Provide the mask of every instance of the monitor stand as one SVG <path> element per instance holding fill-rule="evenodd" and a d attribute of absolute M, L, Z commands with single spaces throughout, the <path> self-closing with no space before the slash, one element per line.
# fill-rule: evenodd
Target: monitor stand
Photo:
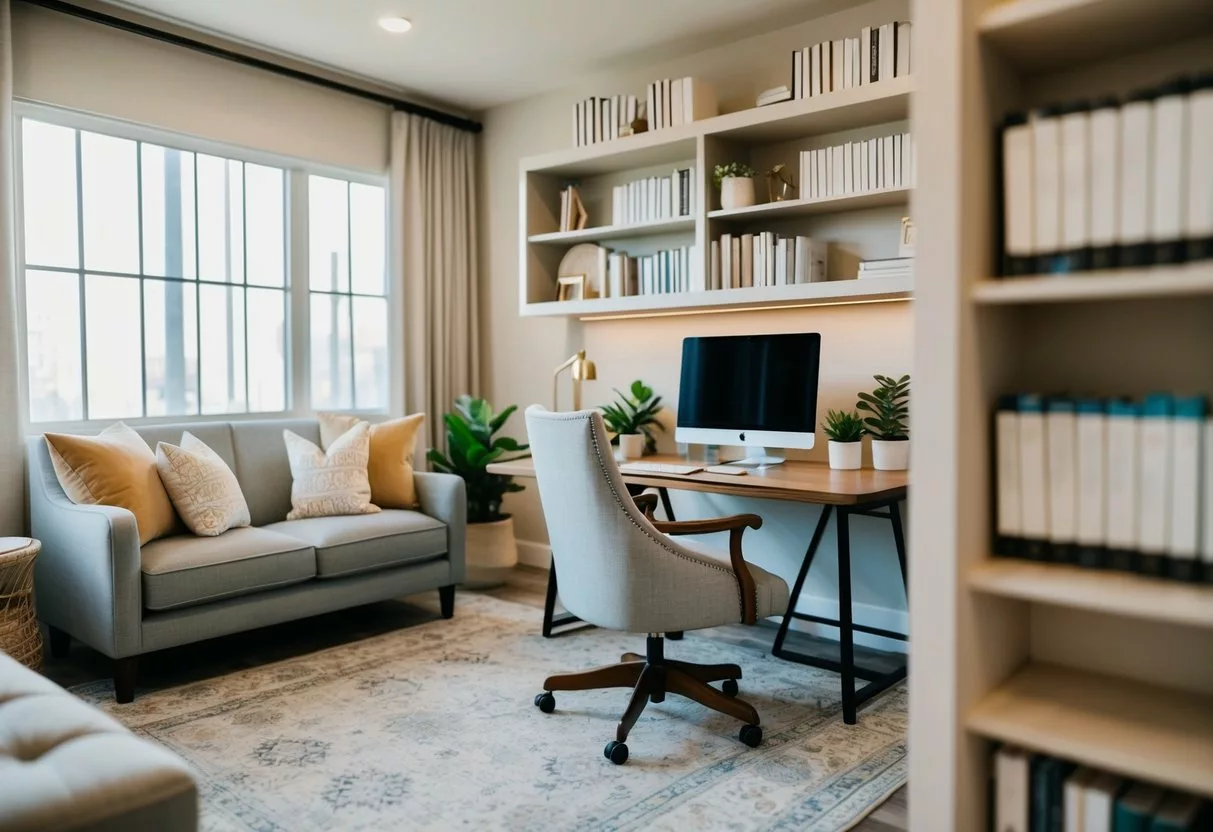
<path fill-rule="evenodd" d="M 769 452 L 775 449 L 770 449 L 760 446 L 747 446 L 745 450 L 746 456 L 740 460 L 733 461 L 727 464 L 743 467 L 752 468 L 772 466 L 785 462 L 785 457 Z"/>

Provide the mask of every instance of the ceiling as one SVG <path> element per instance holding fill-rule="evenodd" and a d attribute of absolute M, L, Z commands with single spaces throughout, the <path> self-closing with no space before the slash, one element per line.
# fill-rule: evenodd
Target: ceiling
<path fill-rule="evenodd" d="M 806 19 L 814 6 L 839 5 L 838 0 L 206 0 L 114 0 L 118 5 L 320 64 L 473 111 L 569 85 L 593 73 L 637 61 L 652 61 L 688 53 Z M 392 35 L 377 27 L 378 18 L 398 14 L 414 22 L 412 32 Z"/>

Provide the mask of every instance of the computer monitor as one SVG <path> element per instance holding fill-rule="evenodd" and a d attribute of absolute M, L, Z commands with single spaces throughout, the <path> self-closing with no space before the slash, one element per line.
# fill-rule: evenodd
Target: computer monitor
<path fill-rule="evenodd" d="M 675 440 L 685 443 L 746 446 L 747 456 L 739 465 L 775 465 L 784 459 L 766 449 L 810 449 L 814 447 L 821 337 L 816 333 L 784 334 L 684 338 Z"/>

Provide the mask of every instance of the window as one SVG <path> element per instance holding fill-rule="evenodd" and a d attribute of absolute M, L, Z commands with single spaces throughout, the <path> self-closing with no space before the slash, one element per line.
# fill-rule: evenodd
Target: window
<path fill-rule="evenodd" d="M 386 410 L 390 402 L 389 301 L 386 277 L 386 193 L 378 184 L 313 175 L 285 164 L 267 164 L 25 118 L 21 120 L 22 213 L 27 385 L 31 423 L 293 412 L 310 408 Z M 307 257 L 290 259 L 292 227 L 308 228 Z M 306 200 L 290 200 L 291 189 L 306 190 Z"/>

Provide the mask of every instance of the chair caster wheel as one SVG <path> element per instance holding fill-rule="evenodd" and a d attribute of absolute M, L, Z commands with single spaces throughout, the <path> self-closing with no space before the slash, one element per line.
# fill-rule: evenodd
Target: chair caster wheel
<path fill-rule="evenodd" d="M 741 728 L 739 736 L 740 741 L 752 748 L 758 747 L 761 743 L 763 738 L 763 733 L 761 727 L 757 725 L 745 725 Z"/>
<path fill-rule="evenodd" d="M 533 703 L 544 713 L 552 713 L 555 708 L 555 698 L 551 692 L 545 692 L 536 696 Z"/>
<path fill-rule="evenodd" d="M 739 692 L 739 688 L 737 680 L 733 679 L 725 679 L 722 684 L 721 689 L 724 694 L 729 697 L 736 697 Z"/>
<path fill-rule="evenodd" d="M 611 741 L 604 747 L 604 756 L 613 763 L 617 765 L 622 765 L 628 760 L 628 749 L 627 745 L 621 742 Z"/>

